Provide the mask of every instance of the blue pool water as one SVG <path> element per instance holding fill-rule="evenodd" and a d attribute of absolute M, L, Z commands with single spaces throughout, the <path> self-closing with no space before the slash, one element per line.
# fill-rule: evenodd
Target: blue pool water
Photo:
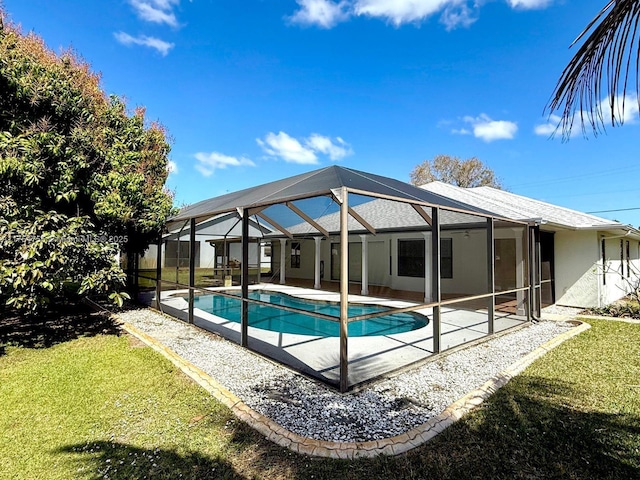
<path fill-rule="evenodd" d="M 340 308 L 338 303 L 307 300 L 276 292 L 254 290 L 248 293 L 250 298 L 270 303 L 323 314 L 336 317 L 336 322 L 299 313 L 286 311 L 270 306 L 249 303 L 249 326 L 277 332 L 318 336 L 338 337 Z M 348 322 L 348 336 L 370 336 L 396 334 L 411 331 L 426 326 L 429 320 L 426 316 L 411 312 L 391 314 L 367 320 Z M 215 295 L 201 295 L 194 298 L 194 307 L 239 324 L 241 316 L 241 300 Z M 372 305 L 349 304 L 349 317 L 384 311 L 387 307 Z"/>

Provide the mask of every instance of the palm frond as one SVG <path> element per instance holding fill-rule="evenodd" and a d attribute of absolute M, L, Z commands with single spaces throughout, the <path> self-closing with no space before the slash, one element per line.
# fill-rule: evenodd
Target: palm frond
<path fill-rule="evenodd" d="M 639 24 L 640 20 L 640 0 L 610 0 L 607 4 L 585 28 L 571 45 L 571 48 L 585 38 L 584 42 L 562 73 L 549 102 L 544 110 L 550 113 L 557 112 L 561 114 L 558 128 L 562 133 L 564 139 L 569 138 L 577 117 L 585 136 L 589 125 L 595 136 L 602 131 L 609 120 L 612 126 L 621 125 L 624 121 L 625 100 L 629 83 L 630 75 L 635 78 L 636 100 L 640 102 L 640 84 L 638 80 L 638 70 L 640 66 Z M 603 110 L 603 101 L 606 97 L 607 108 Z M 606 96 L 601 95 L 604 87 Z"/>

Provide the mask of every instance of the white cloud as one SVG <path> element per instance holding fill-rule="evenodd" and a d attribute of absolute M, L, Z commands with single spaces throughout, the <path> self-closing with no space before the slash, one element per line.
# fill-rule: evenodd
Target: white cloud
<path fill-rule="evenodd" d="M 472 133 L 468 129 L 462 128 L 458 129 L 452 129 L 451 132 L 453 134 L 465 135 L 469 135 Z"/>
<path fill-rule="evenodd" d="M 334 139 L 314 133 L 305 139 L 299 140 L 288 135 L 287 133 L 281 131 L 277 134 L 270 132 L 262 139 L 256 139 L 257 142 L 268 155 L 280 158 L 290 163 L 307 164 L 318 164 L 318 154 L 322 154 L 328 156 L 330 160 L 336 161 L 353 154 L 353 148 L 339 136 Z"/>
<path fill-rule="evenodd" d="M 268 155 L 281 158 L 287 162 L 302 164 L 314 164 L 318 163 L 317 157 L 312 148 L 303 146 L 298 140 L 290 136 L 284 132 L 280 131 L 277 135 L 270 131 L 265 137 L 264 140 L 256 139 L 257 142 Z"/>
<path fill-rule="evenodd" d="M 169 160 L 167 164 L 167 170 L 170 176 L 172 174 L 176 174 L 180 171 L 179 170 L 178 166 L 175 161 Z"/>
<path fill-rule="evenodd" d="M 341 137 L 336 137 L 334 144 L 330 137 L 323 136 L 314 133 L 306 140 L 305 144 L 314 151 L 328 155 L 331 160 L 339 160 L 354 153 L 352 149 Z"/>
<path fill-rule="evenodd" d="M 194 156 L 199 163 L 195 165 L 195 168 L 205 176 L 210 176 L 218 169 L 225 169 L 229 167 L 249 166 L 254 167 L 255 163 L 249 159 L 244 157 L 236 157 L 228 156 L 218 152 L 205 153 L 203 152 L 197 152 Z"/>
<path fill-rule="evenodd" d="M 464 4 L 447 7 L 442 14 L 440 20 L 445 26 L 446 30 L 452 30 L 458 27 L 468 27 L 478 19 L 478 9 L 476 4 L 472 10 L 465 2 Z"/>
<path fill-rule="evenodd" d="M 289 18 L 294 23 L 305 25 L 316 25 L 327 29 L 331 28 L 340 22 L 349 19 L 349 14 L 346 9 L 350 6 L 347 1 L 343 0 L 337 3 L 330 0 L 295 0 L 301 8 Z"/>
<path fill-rule="evenodd" d="M 478 117 L 472 117 L 468 116 L 464 117 L 464 121 L 472 125 L 474 136 L 488 142 L 501 139 L 513 139 L 518 129 L 517 124 L 514 122 L 501 120 L 493 120 L 485 114 L 482 114 Z"/>
<path fill-rule="evenodd" d="M 136 11 L 137 15 L 143 20 L 154 23 L 165 23 L 170 26 L 177 27 L 178 23 L 177 19 L 173 10 L 174 5 L 178 4 L 180 2 L 173 0 L 130 0 L 130 3 Z"/>
<path fill-rule="evenodd" d="M 404 23 L 408 23 L 422 20 L 448 7 L 458 6 L 467 0 L 355 0 L 354 9 L 355 14 L 381 18 L 391 21 L 394 25 L 398 26 Z"/>
<path fill-rule="evenodd" d="M 629 94 L 625 96 L 620 94 L 614 98 L 613 116 L 617 123 L 633 123 L 638 120 L 639 110 L 638 97 L 634 94 Z M 600 104 L 600 108 L 602 109 L 604 123 L 611 125 L 612 121 L 612 109 L 608 99 L 603 99 Z"/>
<path fill-rule="evenodd" d="M 547 122 L 539 124 L 534 127 L 534 134 L 542 136 L 549 136 L 553 135 L 556 130 L 561 119 L 559 116 L 553 114 L 549 116 L 549 117 Z"/>
<path fill-rule="evenodd" d="M 507 0 L 507 2 L 512 8 L 517 9 L 541 9 L 546 7 L 551 4 L 554 0 Z"/>
<path fill-rule="evenodd" d="M 166 42 L 160 39 L 143 35 L 139 35 L 138 37 L 134 37 L 124 32 L 117 32 L 113 34 L 117 41 L 124 45 L 138 45 L 150 47 L 158 51 L 161 55 L 166 56 L 170 50 L 175 45 L 172 43 Z"/>
<path fill-rule="evenodd" d="M 615 124 L 633 124 L 638 122 L 640 113 L 638 98 L 635 94 L 628 94 L 625 98 L 621 95 L 616 96 L 613 103 L 613 116 L 609 99 L 606 98 L 601 101 L 596 108 L 601 110 L 602 114 L 602 121 L 605 127 L 612 125 L 612 116 L 615 117 Z M 557 133 L 562 134 L 561 117 L 552 113 L 549 117 L 547 122 L 539 124 L 534 127 L 534 133 L 543 136 L 551 136 Z M 583 132 L 581 118 L 586 122 L 585 128 L 589 129 L 589 114 L 585 111 L 574 113 L 573 126 L 568 135 L 564 135 L 564 138 L 577 136 Z"/>
<path fill-rule="evenodd" d="M 486 0 L 338 0 L 296 0 L 300 8 L 289 19 L 294 23 L 309 25 L 317 25 L 324 28 L 331 28 L 340 22 L 345 21 L 354 16 L 362 16 L 381 19 L 391 23 L 397 27 L 407 23 L 418 23 L 433 15 L 440 14 L 440 20 L 448 31 L 461 26 L 467 27 L 477 20 L 480 7 L 484 4 Z M 505 0 L 512 9 L 540 9 L 549 6 L 554 0 Z"/>

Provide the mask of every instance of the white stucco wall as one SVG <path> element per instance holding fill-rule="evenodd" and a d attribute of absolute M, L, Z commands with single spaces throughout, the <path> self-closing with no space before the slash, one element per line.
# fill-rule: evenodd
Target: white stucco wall
<path fill-rule="evenodd" d="M 368 237 L 369 279 L 369 285 L 389 285 L 388 267 L 389 262 L 388 243 L 388 235 L 379 235 Z M 285 266 L 286 278 L 294 278 L 312 280 L 315 275 L 315 239 L 295 239 L 294 242 L 300 242 L 301 246 L 300 253 L 300 268 L 291 268 L 291 240 L 287 240 L 285 256 Z M 349 255 L 350 282 L 361 282 L 362 257 L 360 245 L 362 241 L 359 235 L 349 236 L 349 242 L 352 246 L 350 252 L 357 252 L 357 255 Z M 331 267 L 332 257 L 331 244 L 340 242 L 337 237 L 322 238 L 321 245 L 321 259 L 324 263 L 324 281 L 331 281 Z M 277 239 L 273 244 L 273 258 L 274 272 L 278 272 L 280 268 L 280 243 Z M 335 250 L 334 254 L 339 255 L 339 250 Z M 358 247 L 353 248 L 356 243 Z"/>
<path fill-rule="evenodd" d="M 599 277 L 601 284 L 601 291 L 600 293 L 601 305 L 605 305 L 613 302 L 628 294 L 638 281 L 638 274 L 640 271 L 640 260 L 638 260 L 638 249 L 640 248 L 637 240 L 628 237 L 622 238 L 611 238 L 604 233 L 605 243 L 605 254 L 606 260 L 604 268 L 601 257 L 598 265 Z M 626 244 L 627 240 L 629 243 L 629 269 L 627 265 Z M 602 285 L 602 276 L 606 274 L 606 285 Z M 622 241 L 622 263 L 620 253 L 621 245 Z"/>
<path fill-rule="evenodd" d="M 249 245 L 249 266 L 254 267 L 258 265 L 260 257 L 259 254 L 259 245 L 253 240 Z M 242 247 L 241 243 L 229 243 L 229 256 L 230 260 L 234 259 L 241 262 L 242 256 Z M 201 258 L 201 266 L 208 266 L 213 267 L 214 265 L 213 258 L 210 262 L 210 264 L 203 264 Z M 215 251 L 215 249 L 208 245 L 201 247 L 201 253 L 203 248 L 209 250 Z"/>
<path fill-rule="evenodd" d="M 598 306 L 599 288 L 598 284 L 600 281 L 597 264 L 599 259 L 598 236 L 597 231 L 559 231 L 554 234 L 555 266 L 555 296 L 557 304 L 562 305 L 580 307 Z"/>

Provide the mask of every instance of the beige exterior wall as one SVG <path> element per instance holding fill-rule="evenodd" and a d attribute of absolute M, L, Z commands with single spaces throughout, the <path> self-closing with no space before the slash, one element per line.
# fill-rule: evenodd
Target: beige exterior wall
<path fill-rule="evenodd" d="M 631 286 L 638 281 L 638 272 L 640 272 L 640 245 L 637 239 L 614 237 L 604 232 L 588 231 L 561 231 L 555 233 L 555 260 L 556 304 L 580 307 L 594 307 L 607 305 L 627 295 L 631 290 Z M 605 241 L 605 261 L 603 265 L 602 257 L 602 241 L 603 237 Z M 629 262 L 627 266 L 626 245 L 629 240 Z M 621 261 L 621 240 L 622 242 L 622 264 Z"/>
<path fill-rule="evenodd" d="M 598 251 L 598 236 L 596 231 L 559 231 L 554 234 L 555 292 L 556 303 L 560 305 L 583 307 L 597 306 L 599 295 L 599 276 L 597 266 L 599 256 Z"/>
<path fill-rule="evenodd" d="M 640 246 L 637 240 L 628 237 L 618 238 L 612 238 L 604 233 L 600 235 L 599 249 L 601 250 L 601 240 L 604 234 L 605 245 L 605 256 L 606 260 L 603 265 L 601 252 L 599 252 L 598 272 L 601 292 L 600 297 L 600 304 L 605 305 L 613 302 L 628 294 L 632 290 L 633 286 L 638 284 L 638 273 L 640 273 L 640 261 L 638 257 Z M 629 242 L 629 257 L 627 262 L 627 242 Z M 603 281 L 603 276 L 606 277 L 606 285 Z"/>
<path fill-rule="evenodd" d="M 486 230 L 470 230 L 467 238 L 464 231 L 442 231 L 441 238 L 452 238 L 453 250 L 453 278 L 442 280 L 442 293 L 463 293 L 472 294 L 487 293 L 487 289 Z M 398 276 L 397 253 L 398 239 L 411 239 L 424 240 L 425 236 L 420 232 L 409 232 L 405 233 L 369 235 L 368 242 L 369 271 L 368 273 L 369 285 L 383 285 L 394 289 L 421 292 L 425 291 L 425 278 Z M 315 272 L 315 241 L 311 238 L 293 240 L 301 243 L 301 251 L 300 268 L 291 268 L 290 255 L 291 240 L 287 240 L 285 260 L 286 278 L 313 280 Z M 348 240 L 352 246 L 350 251 L 357 253 L 349 257 L 350 282 L 361 282 L 361 270 L 362 266 L 361 247 L 362 240 L 359 235 L 351 235 Z M 321 240 L 321 259 L 324 263 L 324 281 L 331 281 L 331 258 L 339 255 L 339 250 L 332 251 L 331 244 L 340 242 L 337 236 Z M 274 273 L 279 271 L 280 263 L 280 243 L 277 239 L 273 244 Z M 427 278 L 431 273 L 427 268 Z"/>
<path fill-rule="evenodd" d="M 620 275 L 620 238 L 606 239 L 607 273 L 603 272 L 600 245 L 602 232 L 584 231 L 559 231 L 554 234 L 555 296 L 557 305 L 588 307 L 602 305 L 617 300 L 629 292 L 630 286 Z M 453 279 L 442 279 L 442 294 L 480 294 L 488 292 L 486 234 L 484 230 L 442 231 L 441 238 L 452 238 L 453 250 Z M 369 285 L 386 285 L 393 289 L 421 292 L 425 292 L 425 282 L 429 286 L 429 279 L 401 276 L 397 275 L 397 239 L 425 239 L 423 232 L 407 232 L 395 234 L 381 234 L 368 236 Z M 287 239 L 287 249 L 285 257 L 286 278 L 314 279 L 315 257 L 315 243 L 313 238 L 297 240 L 301 243 L 300 268 L 290 268 L 290 249 L 291 241 Z M 331 257 L 339 255 L 339 250 L 332 252 L 331 245 L 339 242 L 337 237 L 321 240 L 321 259 L 324 263 L 324 281 L 331 281 Z M 350 255 L 350 281 L 360 283 L 361 274 L 360 235 L 350 235 L 349 242 L 358 245 L 354 250 L 358 255 Z M 640 270 L 640 245 L 637 240 L 629 239 L 631 282 Z M 495 231 L 495 238 L 520 238 L 522 250 L 526 256 L 526 240 L 522 240 L 522 229 L 500 228 Z M 276 240 L 273 244 L 274 273 L 277 277 L 280 259 L 280 243 Z M 518 287 L 528 283 L 527 269 L 522 265 L 518 272 Z M 627 272 L 626 255 L 626 239 L 623 239 L 623 264 L 625 277 Z M 606 285 L 603 285 L 603 275 L 606 275 Z M 426 273 L 430 278 L 430 269 Z"/>

